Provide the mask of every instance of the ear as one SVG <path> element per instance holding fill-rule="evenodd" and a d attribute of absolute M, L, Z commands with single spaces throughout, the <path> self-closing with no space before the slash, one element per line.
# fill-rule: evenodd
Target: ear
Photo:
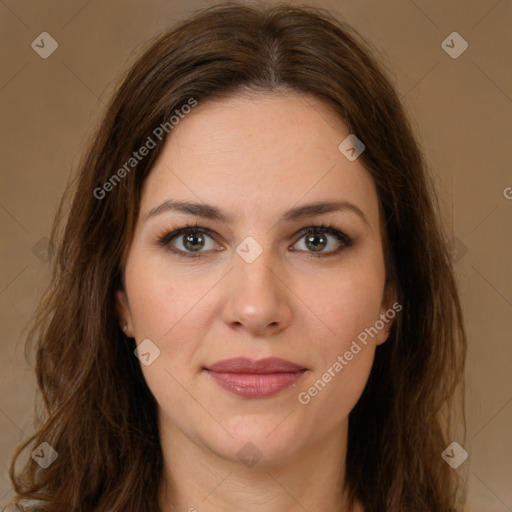
<path fill-rule="evenodd" d="M 115 299 L 117 316 L 120 324 L 120 328 L 127 337 L 133 337 L 133 325 L 131 311 L 129 305 L 127 296 L 125 290 L 120 289 L 116 293 Z"/>
<path fill-rule="evenodd" d="M 379 331 L 375 339 L 376 345 L 380 345 L 387 341 L 391 329 L 395 321 L 395 319 L 399 311 L 401 311 L 402 307 L 397 301 L 397 295 L 394 286 L 388 284 L 384 292 L 380 310 L 379 318 L 376 322 L 375 326 Z"/>

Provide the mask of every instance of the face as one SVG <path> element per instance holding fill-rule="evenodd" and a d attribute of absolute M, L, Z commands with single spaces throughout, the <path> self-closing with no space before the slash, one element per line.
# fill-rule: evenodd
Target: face
<path fill-rule="evenodd" d="M 321 102 L 308 96 L 274 93 L 201 103 L 174 128 L 143 187 L 140 212 L 125 268 L 125 290 L 117 293 L 120 322 L 139 347 L 144 377 L 158 404 L 161 429 L 227 459 L 237 462 L 244 450 L 256 449 L 261 462 L 276 463 L 290 461 L 327 439 L 334 439 L 347 427 L 348 415 L 360 396 L 368 378 L 377 345 L 385 342 L 392 320 L 386 315 L 392 303 L 385 289 L 385 271 L 377 193 L 372 179 L 359 160 L 349 161 L 337 147 L 350 134 L 340 120 Z M 177 203 L 199 203 L 199 207 L 175 208 Z M 314 203 L 338 203 L 330 206 L 303 209 Z"/>

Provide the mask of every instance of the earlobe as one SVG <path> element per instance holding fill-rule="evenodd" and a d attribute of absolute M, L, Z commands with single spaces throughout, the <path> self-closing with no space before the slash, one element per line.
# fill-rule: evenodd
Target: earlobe
<path fill-rule="evenodd" d="M 375 324 L 379 328 L 379 332 L 376 338 L 376 345 L 380 345 L 387 341 L 391 330 L 394 324 L 396 315 L 400 309 L 396 309 L 397 301 L 397 296 L 393 286 L 388 285 L 384 293 L 379 319 Z"/>
<path fill-rule="evenodd" d="M 382 329 L 380 329 L 375 341 L 376 345 L 381 345 L 387 341 L 389 337 L 389 335 L 393 322 L 394 321 L 391 321 L 385 325 Z M 381 315 L 381 318 L 383 318 L 383 315 Z M 380 320 L 383 321 L 385 320 Z"/>
<path fill-rule="evenodd" d="M 120 327 L 124 334 L 129 337 L 133 337 L 133 331 L 131 314 L 126 294 L 124 290 L 117 290 L 115 298 L 116 306 L 116 310 Z"/>
<path fill-rule="evenodd" d="M 389 336 L 389 332 L 387 327 L 383 327 L 382 329 L 379 329 L 378 334 L 375 336 L 374 341 L 375 345 L 377 346 L 381 345 L 386 342 Z"/>

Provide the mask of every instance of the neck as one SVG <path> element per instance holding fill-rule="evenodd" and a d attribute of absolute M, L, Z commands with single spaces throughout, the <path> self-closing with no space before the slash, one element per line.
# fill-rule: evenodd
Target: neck
<path fill-rule="evenodd" d="M 341 491 L 345 479 L 345 468 L 348 422 L 317 444 L 309 446 L 285 460 L 263 463 L 259 462 L 249 467 L 236 458 L 236 454 L 232 459 L 218 454 L 200 442 L 194 442 L 167 420 L 160 419 L 161 441 L 165 464 L 165 475 L 161 483 L 159 499 L 162 512 L 243 512 L 303 512 L 307 510 L 321 510 L 325 512 L 360 512 L 359 506 L 349 511 L 346 495 Z"/>

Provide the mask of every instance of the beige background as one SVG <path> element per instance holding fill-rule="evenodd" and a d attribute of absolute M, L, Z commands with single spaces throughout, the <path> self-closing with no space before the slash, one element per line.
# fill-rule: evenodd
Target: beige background
<path fill-rule="evenodd" d="M 435 176 L 447 229 L 454 235 L 456 270 L 461 289 L 469 338 L 467 373 L 467 440 L 457 439 L 470 454 L 460 469 L 469 475 L 469 512 L 512 512 L 512 382 L 511 373 L 512 239 L 511 235 L 512 197 L 512 144 L 512 4 L 509 0 L 433 1 L 328 0 L 319 3 L 353 25 L 377 47 L 411 115 Z M 98 0 L 24 1 L 5 0 L 0 2 L 0 34 L 3 50 L 0 71 L 1 136 L 2 144 L 0 204 L 0 224 L 2 232 L 0 290 L 1 318 L 0 349 L 0 503 L 12 495 L 6 469 L 13 447 L 31 432 L 35 380 L 23 357 L 22 331 L 48 278 L 48 264 L 44 260 L 44 245 L 58 201 L 75 167 L 84 143 L 99 116 L 120 72 L 131 62 L 141 43 L 193 10 L 207 5 L 207 1 L 102 1 Z M 30 47 L 33 40 L 42 32 L 49 32 L 60 46 L 48 59 L 43 59 Z M 455 60 L 440 45 L 455 30 L 470 44 L 467 50 Z"/>

